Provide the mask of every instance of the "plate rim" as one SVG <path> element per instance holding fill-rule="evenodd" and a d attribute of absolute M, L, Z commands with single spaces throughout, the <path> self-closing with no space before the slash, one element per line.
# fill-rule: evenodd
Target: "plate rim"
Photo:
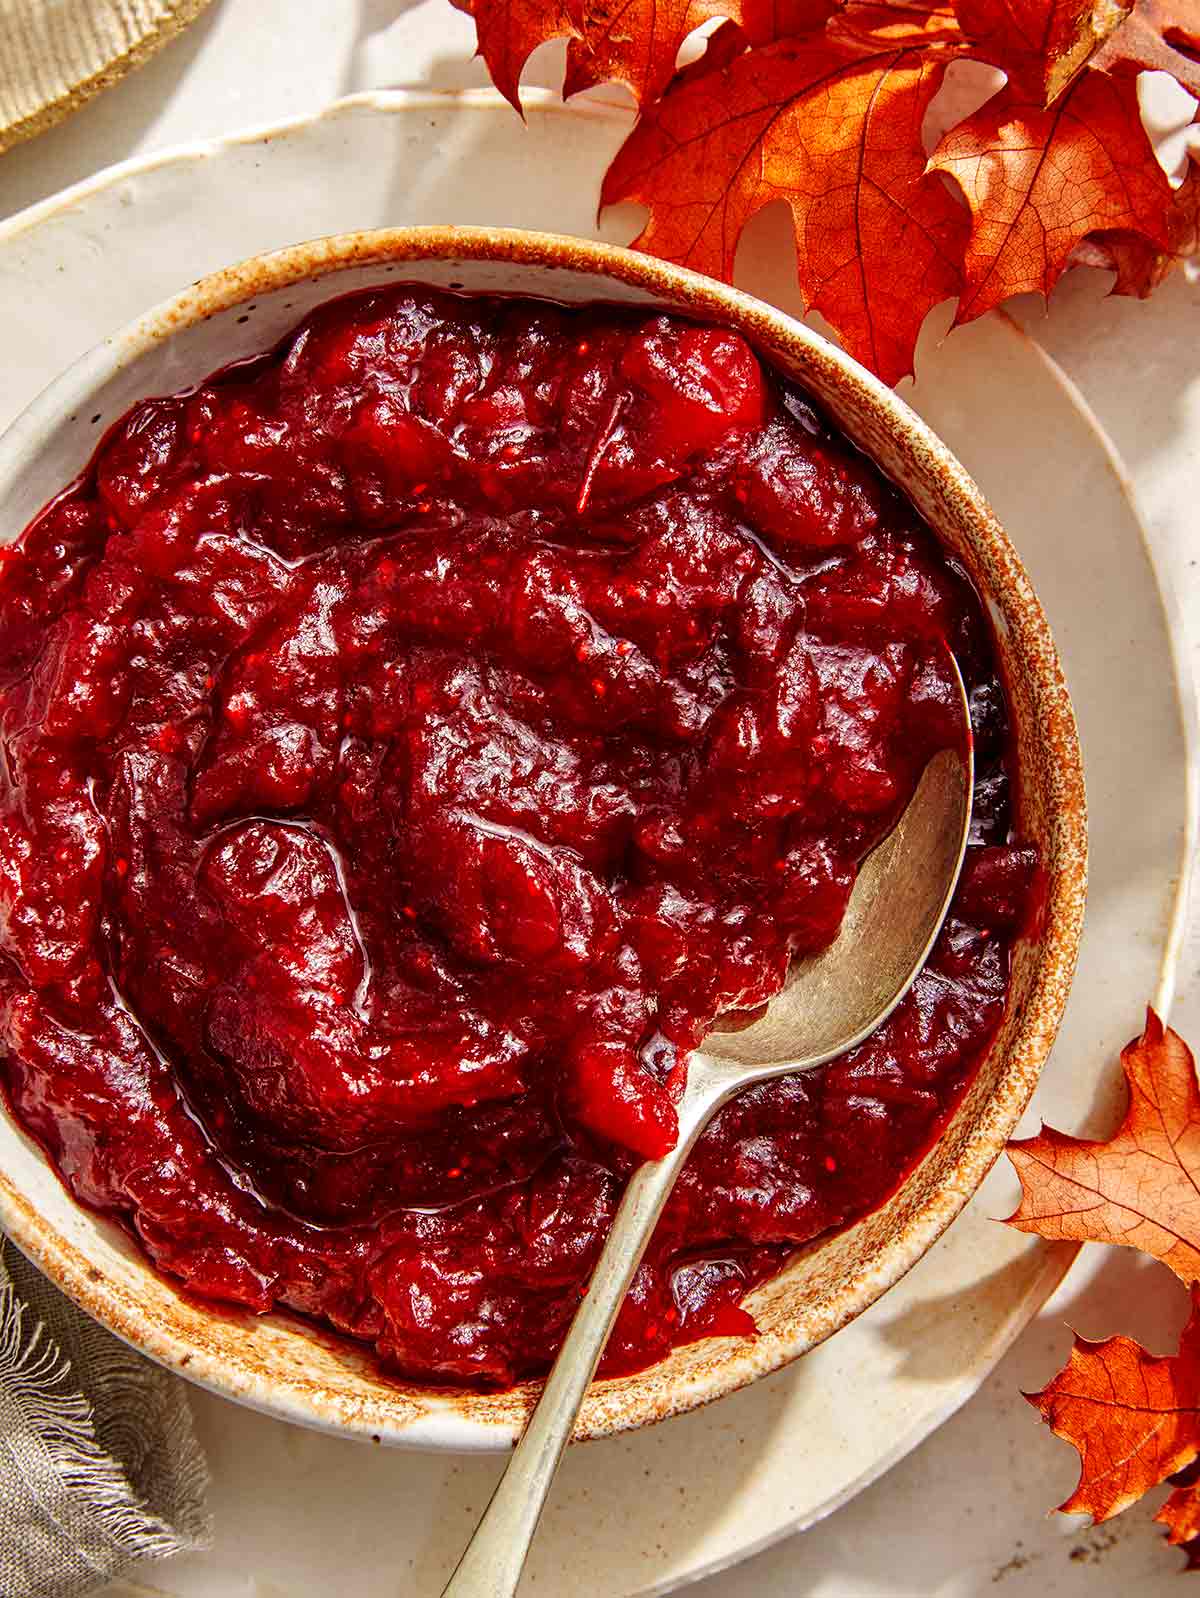
<path fill-rule="evenodd" d="M 1083 395 L 1051 355 L 1005 312 L 998 317 L 1031 349 L 1098 442 L 1126 501 L 1155 584 L 1172 662 L 1172 700 L 1183 752 L 1185 790 L 1179 866 L 1170 917 L 1163 936 L 1156 1001 L 1164 1018 L 1169 1014 L 1196 871 L 1198 792 L 1196 686 L 1181 654 L 1185 638 L 1176 595 L 1164 582 L 1133 486 L 1112 440 Z M 314 111 L 266 122 L 215 137 L 182 142 L 110 166 L 0 221 L 0 246 L 8 243 L 72 206 L 129 178 L 160 168 L 221 155 L 238 146 L 297 131 L 358 111 L 392 114 L 457 105 L 488 110 L 511 109 L 493 89 L 448 90 L 394 88 L 339 97 Z M 1000 1335 L 983 1347 L 944 1405 L 922 1419 L 880 1463 L 833 1499 L 729 1556 L 719 1557 L 680 1576 L 636 1588 L 640 1594 L 664 1592 L 725 1569 L 824 1518 L 878 1478 L 939 1427 L 971 1397 L 1067 1273 L 1079 1250 L 1074 1246 L 1049 1253 L 1037 1294 L 1028 1296 L 1013 1324 L 1006 1323 Z M 611 120 L 632 120 L 629 106 L 589 94 L 566 106 L 552 90 L 526 89 L 523 96 L 528 109 Z"/>

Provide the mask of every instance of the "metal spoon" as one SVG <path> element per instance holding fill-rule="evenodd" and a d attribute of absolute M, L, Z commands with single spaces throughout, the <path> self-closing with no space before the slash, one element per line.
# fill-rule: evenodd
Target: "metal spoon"
<path fill-rule="evenodd" d="M 947 913 L 960 870 L 969 830 L 973 774 L 969 713 L 961 678 L 954 666 L 963 721 L 963 748 L 943 750 L 928 763 L 912 800 L 892 831 L 863 862 L 837 939 L 821 953 L 793 964 L 786 984 L 761 1017 L 742 1030 L 712 1033 L 690 1059 L 686 1086 L 678 1106 L 679 1138 L 670 1154 L 640 1166 L 630 1179 L 594 1273 L 533 1413 L 489 1504 L 442 1598 L 513 1598 L 548 1491 L 621 1304 L 660 1214 L 692 1146 L 716 1111 L 732 1096 L 752 1084 L 821 1065 L 864 1040 L 889 1016 L 922 969 Z"/>

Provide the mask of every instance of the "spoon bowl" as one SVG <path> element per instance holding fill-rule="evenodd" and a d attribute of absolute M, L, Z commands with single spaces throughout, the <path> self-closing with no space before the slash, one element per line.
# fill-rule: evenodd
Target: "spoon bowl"
<path fill-rule="evenodd" d="M 944 749 L 928 763 L 912 800 L 891 832 L 863 862 L 837 938 L 825 950 L 792 964 L 783 988 L 750 1024 L 734 1029 L 716 1028 L 705 1041 L 702 1056 L 710 1065 L 735 1069 L 739 1086 L 796 1070 L 810 1069 L 858 1044 L 878 1028 L 905 995 L 933 947 L 957 883 L 969 830 L 973 761 L 968 737 L 966 752 Z M 955 676 L 961 697 L 962 683 L 955 665 Z"/>
<path fill-rule="evenodd" d="M 903 814 L 860 867 L 837 937 L 822 951 L 791 966 L 784 988 L 748 1026 L 713 1033 L 689 1059 L 687 1081 L 677 1108 L 679 1131 L 675 1147 L 663 1158 L 642 1164 L 631 1177 L 589 1285 L 530 1419 L 493 1496 L 442 1598 L 511 1598 L 516 1589 L 550 1486 L 629 1285 L 690 1149 L 718 1109 L 737 1093 L 759 1082 L 820 1066 L 862 1042 L 886 1020 L 912 986 L 933 947 L 954 895 L 969 835 L 974 772 L 969 708 L 957 663 L 949 656 L 960 716 L 961 740 L 930 759 Z"/>

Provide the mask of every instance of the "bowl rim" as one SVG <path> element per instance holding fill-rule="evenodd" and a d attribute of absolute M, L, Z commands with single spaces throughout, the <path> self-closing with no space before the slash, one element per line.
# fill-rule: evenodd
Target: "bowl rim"
<path fill-rule="evenodd" d="M 639 1401 L 605 1402 L 606 1382 L 594 1384 L 575 1434 L 578 1441 L 635 1429 L 718 1399 L 798 1357 L 862 1312 L 916 1263 L 960 1212 L 1001 1152 L 1031 1095 L 1061 1020 L 1078 955 L 1087 883 L 1087 821 L 1081 748 L 1064 673 L 1043 609 L 1015 550 L 975 483 L 945 444 L 898 395 L 814 329 L 742 290 L 631 249 L 575 237 L 520 229 L 447 225 L 379 229 L 325 236 L 254 256 L 205 277 L 139 316 L 83 355 L 36 397 L 0 438 L 0 496 L 62 416 L 82 411 L 90 395 L 124 367 L 186 328 L 274 291 L 353 269 L 456 260 L 559 269 L 606 278 L 657 297 L 682 313 L 733 325 L 759 347 L 802 354 L 804 362 L 876 415 L 907 448 L 951 515 L 971 525 L 1003 579 L 1005 618 L 1029 663 L 1033 707 L 1042 741 L 1055 752 L 1046 772 L 1057 850 L 1056 868 L 1047 878 L 1042 947 L 1008 1050 L 1007 1068 L 938 1192 L 922 1204 L 885 1246 L 872 1269 L 852 1276 L 803 1327 L 754 1339 L 726 1339 L 728 1354 L 663 1393 L 644 1380 L 655 1366 L 631 1379 Z M 78 1246 L 47 1222 L 5 1171 L 0 1168 L 0 1226 L 31 1260 L 93 1318 L 154 1360 L 224 1397 L 309 1427 L 405 1446 L 455 1452 L 507 1448 L 516 1438 L 541 1386 L 533 1381 L 493 1396 L 385 1380 L 376 1403 L 331 1391 L 298 1371 L 287 1383 L 223 1348 L 218 1334 L 203 1346 L 114 1289 Z M 144 1269 L 184 1299 L 176 1283 L 143 1259 Z M 200 1305 L 205 1318 L 229 1319 L 222 1306 Z"/>

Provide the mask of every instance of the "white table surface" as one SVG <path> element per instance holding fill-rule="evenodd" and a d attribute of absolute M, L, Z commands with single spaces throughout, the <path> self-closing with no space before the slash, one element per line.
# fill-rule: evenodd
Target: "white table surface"
<path fill-rule="evenodd" d="M 1175 1593 L 1179 1556 L 1163 1548 L 1146 1504 L 1095 1530 L 1044 1512 L 1069 1492 L 1076 1475 L 1074 1452 L 1045 1433 L 1019 1394 L 1046 1382 L 1070 1347 L 1067 1323 L 1093 1338 L 1124 1331 L 1161 1353 L 1174 1347 L 1185 1309 L 1185 1295 L 1163 1269 L 1126 1250 L 1087 1249 L 1062 1287 L 970 1403 L 888 1475 L 824 1523 L 690 1589 L 699 1598 L 965 1598 L 999 1589 L 1005 1598 L 1164 1598 Z M 147 65 L 54 130 L 0 158 L 0 216 L 6 216 L 105 166 L 176 144 L 305 113 L 344 93 L 385 86 L 467 87 L 487 82 L 481 63 L 471 60 L 473 25 L 442 0 L 215 0 L 200 22 Z M 1079 387 L 1126 463 L 1150 534 L 1155 560 L 1175 618 L 1181 667 L 1191 683 L 1200 677 L 1200 287 L 1175 278 L 1150 304 L 1106 299 L 1103 276 L 1078 272 L 1061 290 L 1046 318 L 1037 303 L 1022 307 L 1022 318 Z M 1174 1022 L 1200 1044 L 1200 917 L 1194 916 L 1181 963 Z M 550 45 L 533 57 L 526 81 L 554 83 L 557 51 Z M 247 1571 L 245 1587 L 228 1598 L 287 1598 Z"/>

